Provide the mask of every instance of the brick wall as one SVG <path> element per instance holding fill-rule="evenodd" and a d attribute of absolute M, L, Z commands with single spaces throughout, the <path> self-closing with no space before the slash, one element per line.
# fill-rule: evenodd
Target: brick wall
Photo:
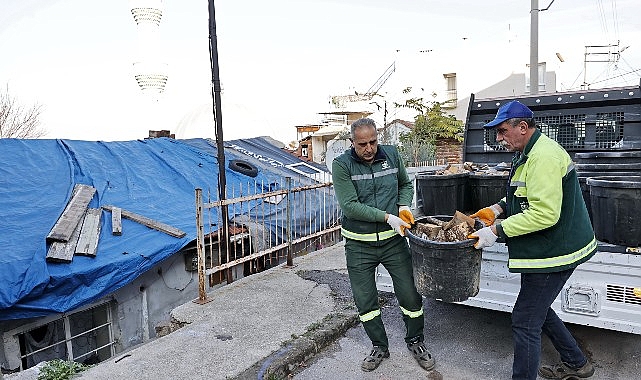
<path fill-rule="evenodd" d="M 149 130 L 149 137 L 144 139 L 160 138 L 163 137 L 168 137 L 174 139 L 175 139 L 175 134 L 172 133 L 168 130 Z"/>
<path fill-rule="evenodd" d="M 440 139 L 436 141 L 436 152 L 437 160 L 446 159 L 449 164 L 458 164 L 462 163 L 463 143 L 459 142 L 454 139 Z"/>

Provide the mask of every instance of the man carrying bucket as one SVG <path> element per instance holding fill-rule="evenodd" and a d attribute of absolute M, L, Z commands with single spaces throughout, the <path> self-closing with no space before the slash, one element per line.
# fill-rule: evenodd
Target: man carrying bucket
<path fill-rule="evenodd" d="M 593 375 L 594 367 L 580 349 L 571 334 L 551 306 L 568 279 L 578 265 L 590 259 L 596 251 L 597 244 L 572 160 L 568 154 L 558 143 L 544 135 L 536 128 L 533 113 L 529 108 L 517 101 L 511 101 L 500 107 L 494 120 L 484 125 L 484 128 L 496 128 L 497 142 L 510 151 L 514 152 L 506 197 L 495 204 L 480 210 L 470 216 L 479 218 L 487 226 L 468 236 L 478 239 L 474 247 L 480 249 L 493 245 L 499 236 L 505 239 L 509 254 L 508 267 L 510 272 L 521 273 L 521 287 L 512 312 L 512 323 L 514 354 L 512 379 L 535 380 L 538 374 L 545 378 L 552 379 L 586 378 Z M 541 332 L 547 335 L 560 355 L 561 363 L 557 365 L 539 367 L 541 351 Z M 495 224 L 495 219 L 504 212 L 506 218 L 499 224 Z"/>
<path fill-rule="evenodd" d="M 371 353 L 362 361 L 361 368 L 365 371 L 371 371 L 377 368 L 382 361 L 389 356 L 388 341 L 382 320 L 375 279 L 375 268 L 381 263 L 390 274 L 406 328 L 405 341 L 409 350 L 422 368 L 429 371 L 435 367 L 435 361 L 423 342 L 424 319 L 421 295 L 416 290 L 409 246 L 403 235 L 414 219 L 408 206 L 413 199 L 413 187 L 396 147 L 388 145 L 378 145 L 376 125 L 372 119 L 362 118 L 351 124 L 351 136 L 352 148 L 336 158 L 332 164 L 332 176 L 336 196 L 342 211 L 341 233 L 345 240 L 345 248 L 347 267 L 354 299 L 364 328 L 373 345 Z"/>

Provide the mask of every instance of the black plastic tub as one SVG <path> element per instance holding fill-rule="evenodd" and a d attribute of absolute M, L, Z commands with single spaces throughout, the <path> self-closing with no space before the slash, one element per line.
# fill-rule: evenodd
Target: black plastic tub
<path fill-rule="evenodd" d="M 575 153 L 574 159 L 577 163 L 586 164 L 598 164 L 621 163 L 637 163 L 641 161 L 641 151 L 637 150 L 635 151 L 616 151 L 594 152 L 583 152 Z"/>
<path fill-rule="evenodd" d="M 624 171 L 632 171 L 641 173 L 641 162 L 634 162 L 632 163 L 577 163 L 576 166 L 577 173 L 605 172 Z"/>
<path fill-rule="evenodd" d="M 475 211 L 488 206 L 497 202 L 501 199 L 506 196 L 507 189 L 506 187 L 509 175 L 508 174 L 471 173 L 468 179 L 469 185 L 470 205 L 469 210 L 473 210 Z"/>
<path fill-rule="evenodd" d="M 588 172 L 578 173 L 578 177 L 579 183 L 581 190 L 588 212 L 590 219 L 593 221 L 592 211 L 591 206 L 590 187 L 587 183 L 587 178 L 608 176 L 613 177 L 617 177 L 624 178 L 632 176 L 637 176 L 641 175 L 641 172 L 630 171 L 628 172 L 620 172 L 618 171 L 610 172 L 606 170 L 602 172 Z"/>
<path fill-rule="evenodd" d="M 478 294 L 479 288 L 482 251 L 474 248 L 475 239 L 469 239 L 459 242 L 438 242 L 421 238 L 415 235 L 411 229 L 407 233 L 411 253 L 416 287 L 419 293 L 428 298 L 438 299 L 447 302 L 461 302 Z M 435 216 L 438 220 L 449 221 L 452 217 L 450 216 Z M 416 223 L 425 223 L 424 219 L 419 218 Z"/>
<path fill-rule="evenodd" d="M 637 247 L 641 245 L 641 176 L 620 177 L 616 176 L 588 177 L 586 181 L 589 187 L 594 231 L 597 239 L 607 243 L 632 247 Z"/>
<path fill-rule="evenodd" d="M 464 211 L 469 209 L 469 202 L 466 197 L 469 172 L 461 173 L 443 175 L 418 173 L 416 176 L 417 187 L 419 187 L 422 199 L 422 207 L 424 215 L 453 215 L 457 210 Z"/>
<path fill-rule="evenodd" d="M 594 224 L 594 219 L 591 205 L 590 192 L 589 186 L 586 182 L 587 178 L 608 176 L 615 177 L 641 176 L 641 151 L 624 151 L 622 152 L 590 152 L 576 153 L 575 157 L 577 173 L 583 197 L 587 207 L 590 218 Z"/>

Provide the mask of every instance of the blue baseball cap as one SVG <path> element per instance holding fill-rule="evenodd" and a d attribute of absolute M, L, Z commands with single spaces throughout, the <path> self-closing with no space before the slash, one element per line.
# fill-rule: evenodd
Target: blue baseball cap
<path fill-rule="evenodd" d="M 483 126 L 485 128 L 492 128 L 496 126 L 509 119 L 516 118 L 533 118 L 533 112 L 529 108 L 518 101 L 514 100 L 507 103 L 503 105 L 499 108 L 495 117 L 492 121 L 488 123 Z"/>

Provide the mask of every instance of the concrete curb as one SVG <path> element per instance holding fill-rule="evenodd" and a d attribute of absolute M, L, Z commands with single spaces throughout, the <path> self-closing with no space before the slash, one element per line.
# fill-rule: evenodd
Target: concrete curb
<path fill-rule="evenodd" d="M 327 316 L 320 324 L 303 335 L 299 337 L 295 337 L 292 341 L 283 343 L 285 346 L 238 376 L 233 380 L 248 380 L 287 379 L 289 375 L 293 373 L 311 359 L 323 349 L 337 340 L 342 336 L 351 328 L 359 323 L 358 313 L 354 312 L 349 314 L 341 313 L 337 313 Z"/>

